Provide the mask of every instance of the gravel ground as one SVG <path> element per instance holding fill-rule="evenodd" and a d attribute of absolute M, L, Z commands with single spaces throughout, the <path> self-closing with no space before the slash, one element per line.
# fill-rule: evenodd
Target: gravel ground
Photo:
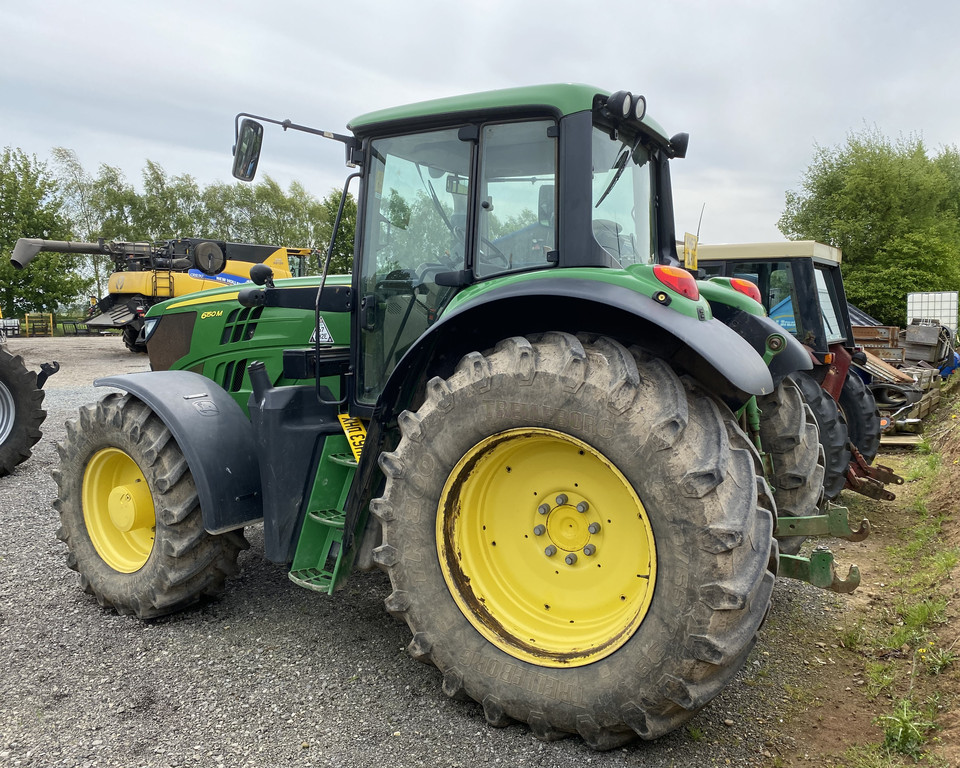
<path fill-rule="evenodd" d="M 77 575 L 64 564 L 65 548 L 56 538 L 58 519 L 51 505 L 57 489 L 49 473 L 58 463 L 55 445 L 79 407 L 110 391 L 91 386 L 96 376 L 147 369 L 146 359 L 128 352 L 117 337 L 10 340 L 9 347 L 36 369 L 43 360 L 59 359 L 63 369 L 46 384 L 44 436 L 31 459 L 0 481 L 0 766 L 339 766 L 344 764 L 406 766 L 547 766 L 592 764 L 610 766 L 764 765 L 797 749 L 779 724 L 793 705 L 782 683 L 802 684 L 806 666 L 788 639 L 803 634 L 796 620 L 829 621 L 835 597 L 796 583 L 780 582 L 761 640 L 738 679 L 687 727 L 663 739 L 605 753 L 594 753 L 577 738 L 540 743 L 520 724 L 497 730 L 486 725 L 478 704 L 450 700 L 441 693 L 438 672 L 407 657 L 408 629 L 388 616 L 381 602 L 390 590 L 384 574 L 356 574 L 343 592 L 327 597 L 293 586 L 282 568 L 264 560 L 260 529 L 247 529 L 252 548 L 240 555 L 241 572 L 217 603 L 149 623 L 107 612 L 80 590 Z"/>

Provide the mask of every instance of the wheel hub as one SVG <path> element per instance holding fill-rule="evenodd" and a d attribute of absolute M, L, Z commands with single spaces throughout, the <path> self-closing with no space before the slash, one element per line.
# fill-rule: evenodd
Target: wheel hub
<path fill-rule="evenodd" d="M 564 498 L 564 503 L 559 503 L 548 512 L 546 531 L 551 541 L 561 550 L 572 552 L 581 551 L 590 542 L 591 533 L 588 527 L 589 521 L 585 513 L 578 512 L 572 502 L 565 500 L 569 498 L 567 494 L 561 494 L 557 499 Z M 585 501 L 581 499 L 580 504 L 586 506 Z"/>
<path fill-rule="evenodd" d="M 654 536 L 644 508 L 631 484 L 598 450 L 567 434 L 543 429 L 516 429 L 490 436 L 469 450 L 448 477 L 439 505 L 437 527 L 438 554 L 447 585 L 464 615 L 483 636 L 512 656 L 546 666 L 581 666 L 600 659 L 622 646 L 642 622 L 652 597 L 656 571 Z"/>
<path fill-rule="evenodd" d="M 110 521 L 118 531 L 128 532 L 134 529 L 154 525 L 154 513 L 152 501 L 149 497 L 149 493 L 144 494 L 145 488 L 145 483 L 136 483 L 132 485 L 118 485 L 110 491 L 107 504 Z"/>
<path fill-rule="evenodd" d="M 91 541 L 98 554 L 109 567 L 122 573 L 131 573 L 143 567 L 152 552 L 155 534 L 156 516 L 152 495 L 145 477 L 137 463 L 125 452 L 116 448 L 108 448 L 97 452 L 89 460 L 84 472 L 81 492 L 85 527 Z"/>

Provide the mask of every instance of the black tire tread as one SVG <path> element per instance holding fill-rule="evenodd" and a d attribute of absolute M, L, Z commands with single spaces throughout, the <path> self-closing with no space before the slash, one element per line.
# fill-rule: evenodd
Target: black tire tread
<path fill-rule="evenodd" d="M 773 475 L 771 481 L 775 494 L 778 515 L 801 516 L 817 514 L 823 497 L 824 465 L 825 461 L 816 420 L 811 408 L 805 402 L 796 382 L 788 375 L 772 393 L 758 398 L 758 405 L 761 411 L 760 436 L 763 450 L 770 454 L 773 464 Z M 779 540 L 781 551 L 788 554 L 797 554 L 805 537 L 794 536 Z"/>
<path fill-rule="evenodd" d="M 128 325 L 123 327 L 122 332 L 122 340 L 125 347 L 130 351 L 137 354 L 147 354 L 147 350 L 146 345 L 137 343 L 140 329 L 133 326 Z"/>
<path fill-rule="evenodd" d="M 847 424 L 849 438 L 868 464 L 872 463 L 879 451 L 881 432 L 880 416 L 874 395 L 854 371 L 850 370 L 847 375 L 839 399 L 839 406 Z"/>
<path fill-rule="evenodd" d="M 11 426 L 7 436 L 0 445 L 0 477 L 8 475 L 17 466 L 32 456 L 32 448 L 42 437 L 41 426 L 46 417 L 46 412 L 42 407 L 45 392 L 37 386 L 37 377 L 35 373 L 28 370 L 21 356 L 12 354 L 3 346 L 0 346 L 0 384 L 9 394 L 13 402 L 13 413 L 4 414 L 5 419 Z"/>
<path fill-rule="evenodd" d="M 819 432 L 819 438 L 824 451 L 824 499 L 833 501 L 841 492 L 846 482 L 846 477 L 851 458 L 847 443 L 848 438 L 847 427 L 836 403 L 812 376 L 803 372 L 796 372 L 793 377 L 815 418 Z"/>

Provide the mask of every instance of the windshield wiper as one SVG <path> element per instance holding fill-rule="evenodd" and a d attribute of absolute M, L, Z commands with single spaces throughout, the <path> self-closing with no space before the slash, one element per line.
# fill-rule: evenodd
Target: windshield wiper
<path fill-rule="evenodd" d="M 618 156 L 610 168 L 617 171 L 595 205 L 595 208 L 598 208 L 616 185 L 621 177 L 631 156 L 633 155 L 640 143 L 640 139 L 638 139 L 634 146 L 630 147 L 624 143 Z"/>

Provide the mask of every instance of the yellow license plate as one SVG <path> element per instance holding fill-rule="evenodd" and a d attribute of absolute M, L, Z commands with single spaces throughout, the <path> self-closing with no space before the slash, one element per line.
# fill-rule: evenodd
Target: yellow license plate
<path fill-rule="evenodd" d="M 344 414 L 339 414 L 338 418 L 352 450 L 355 460 L 359 462 L 366 436 L 366 431 L 364 425 L 360 419 Z"/>

